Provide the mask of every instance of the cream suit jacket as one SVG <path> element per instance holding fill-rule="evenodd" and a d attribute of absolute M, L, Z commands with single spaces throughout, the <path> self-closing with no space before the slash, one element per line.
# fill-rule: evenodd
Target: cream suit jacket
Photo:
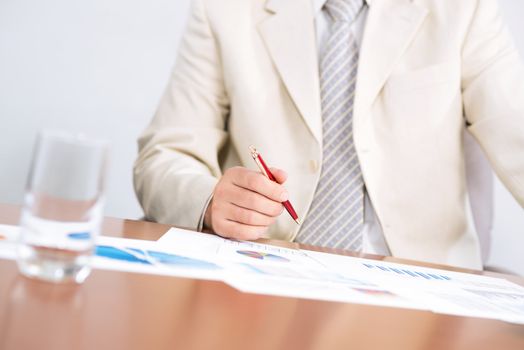
<path fill-rule="evenodd" d="M 366 186 L 391 252 L 394 256 L 481 269 L 479 242 L 472 223 L 466 191 L 462 136 L 466 127 L 480 144 L 498 175 L 520 204 L 524 206 L 524 69 L 494 0 L 369 0 L 369 11 L 361 49 L 354 110 L 354 139 Z M 270 165 L 284 169 L 290 174 L 286 186 L 300 218 L 306 217 L 319 179 L 322 161 L 322 127 L 317 50 L 311 0 L 195 0 L 173 73 L 154 119 L 138 140 L 140 151 L 134 170 L 136 192 L 147 217 L 157 221 L 196 229 L 207 201 L 224 169 L 237 165 L 257 169 L 248 150 L 249 145 L 256 145 Z M 267 233 L 273 239 L 293 240 L 300 228 L 284 213 Z"/>

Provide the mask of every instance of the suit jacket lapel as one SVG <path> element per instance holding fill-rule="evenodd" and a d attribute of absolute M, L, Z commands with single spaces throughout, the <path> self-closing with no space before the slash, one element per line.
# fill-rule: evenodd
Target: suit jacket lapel
<path fill-rule="evenodd" d="M 310 0 L 268 0 L 266 10 L 271 14 L 259 24 L 258 28 L 280 76 L 294 103 L 317 141 L 321 144 L 322 136 L 322 127 L 320 99 L 318 64 L 314 19 L 311 8 Z"/>
<path fill-rule="evenodd" d="M 377 96 L 401 56 L 408 47 L 425 18 L 428 11 L 408 0 L 399 1 L 385 0 L 368 1 L 370 6 L 360 54 L 356 96 L 358 105 L 361 107 L 370 105 Z"/>
<path fill-rule="evenodd" d="M 322 145 L 322 127 L 319 80 L 318 57 L 314 20 L 310 0 L 268 0 L 265 8 L 269 15 L 257 26 L 287 90 L 316 140 Z M 383 86 L 398 60 L 409 45 L 429 11 L 407 0 L 367 0 L 370 7 L 360 53 L 355 106 L 355 119 L 362 117 L 362 110 L 371 105 Z"/>

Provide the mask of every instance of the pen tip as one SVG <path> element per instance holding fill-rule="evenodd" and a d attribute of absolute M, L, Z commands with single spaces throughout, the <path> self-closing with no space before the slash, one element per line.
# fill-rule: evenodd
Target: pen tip
<path fill-rule="evenodd" d="M 249 146 L 249 147 L 251 154 L 254 160 L 255 159 L 258 157 L 258 153 L 256 148 L 252 145 Z"/>
<path fill-rule="evenodd" d="M 298 218 L 296 219 L 294 219 L 297 224 L 300 225 L 301 225 L 301 223 Z"/>

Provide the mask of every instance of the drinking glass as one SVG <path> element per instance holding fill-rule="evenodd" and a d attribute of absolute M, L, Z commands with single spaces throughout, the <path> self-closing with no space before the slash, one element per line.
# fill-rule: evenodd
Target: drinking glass
<path fill-rule="evenodd" d="M 104 183 L 108 156 L 108 146 L 105 142 L 57 131 L 43 131 L 38 136 L 34 151 L 20 223 L 21 229 L 17 261 L 21 272 L 27 276 L 54 282 L 71 282 L 82 283 L 90 273 L 89 264 L 103 216 Z"/>

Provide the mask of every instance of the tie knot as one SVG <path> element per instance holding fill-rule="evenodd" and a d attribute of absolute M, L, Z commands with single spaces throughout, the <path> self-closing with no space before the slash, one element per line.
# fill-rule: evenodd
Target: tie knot
<path fill-rule="evenodd" d="M 364 0 L 327 0 L 324 6 L 327 11 L 333 19 L 335 21 L 341 21 L 345 22 L 352 23 L 362 8 L 364 4 Z"/>

